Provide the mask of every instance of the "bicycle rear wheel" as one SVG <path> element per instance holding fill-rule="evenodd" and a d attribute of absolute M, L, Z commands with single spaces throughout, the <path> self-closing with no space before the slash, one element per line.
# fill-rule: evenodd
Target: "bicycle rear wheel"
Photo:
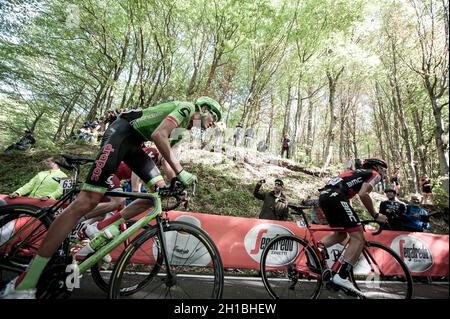
<path fill-rule="evenodd" d="M 355 286 L 363 292 L 366 298 L 373 299 L 411 299 L 413 295 L 413 287 L 411 275 L 407 267 L 403 261 L 394 251 L 380 243 L 374 242 L 367 242 L 367 246 L 364 249 L 358 262 L 353 271 L 352 277 Z"/>
<path fill-rule="evenodd" d="M 261 258 L 260 266 L 262 279 L 265 286 L 271 297 L 275 299 L 310 299 L 317 298 L 320 292 L 321 285 L 322 281 L 321 276 L 322 269 L 318 258 L 316 254 L 306 241 L 291 235 L 280 235 L 271 240 L 264 249 Z"/>
<path fill-rule="evenodd" d="M 52 220 L 40 207 L 24 204 L 14 204 L 0 207 L 0 289 L 10 281 L 24 271 L 36 253 L 39 246 Z"/>
<path fill-rule="evenodd" d="M 163 226 L 171 273 L 175 276 L 172 280 L 168 278 L 160 240 L 157 235 L 157 226 L 151 227 L 135 238 L 123 252 L 116 263 L 111 278 L 109 297 L 115 299 L 119 298 L 154 299 L 188 299 L 221 298 L 223 289 L 223 268 L 220 255 L 214 243 L 204 231 L 192 225 L 181 222 L 169 222 Z"/>

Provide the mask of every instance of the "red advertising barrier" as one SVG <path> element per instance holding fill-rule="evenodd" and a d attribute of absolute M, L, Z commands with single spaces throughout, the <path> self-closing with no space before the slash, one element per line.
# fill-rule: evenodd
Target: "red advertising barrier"
<path fill-rule="evenodd" d="M 173 211 L 168 213 L 171 220 L 178 220 L 191 223 L 201 228 L 209 234 L 218 248 L 225 268 L 259 269 L 259 261 L 265 245 L 278 234 L 292 234 L 305 238 L 306 228 L 294 222 L 287 222 L 205 214 Z M 369 230 L 365 235 L 368 240 L 382 243 L 391 248 L 399 254 L 413 274 L 417 276 L 449 276 L 449 236 L 425 233 L 417 233 L 393 231 L 384 231 L 379 235 L 373 236 Z M 142 262 L 148 261 L 151 256 L 152 247 L 148 247 L 140 258 Z M 27 203 L 39 206 L 46 206 L 50 203 L 29 199 Z M 341 247 L 337 245 L 329 248 L 330 255 L 335 256 Z M 19 199 L 9 200 L 0 194 L 0 200 L 5 200 L 10 203 L 25 203 Z M 322 231 L 314 233 L 317 239 L 329 234 L 329 232 Z M 114 252 L 113 257 L 117 257 L 121 249 Z M 325 226 L 312 226 L 318 228 Z"/>

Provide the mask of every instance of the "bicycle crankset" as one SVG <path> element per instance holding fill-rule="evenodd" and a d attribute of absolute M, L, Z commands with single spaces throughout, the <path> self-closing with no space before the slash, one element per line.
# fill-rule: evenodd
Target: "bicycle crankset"
<path fill-rule="evenodd" d="M 55 265 L 52 265 L 46 268 L 46 269 L 41 276 L 37 286 L 36 299 L 67 299 L 71 296 L 71 291 L 67 288 L 66 284 L 66 280 L 68 276 L 68 273 L 66 273 L 67 265 L 65 264 L 59 264 Z"/>

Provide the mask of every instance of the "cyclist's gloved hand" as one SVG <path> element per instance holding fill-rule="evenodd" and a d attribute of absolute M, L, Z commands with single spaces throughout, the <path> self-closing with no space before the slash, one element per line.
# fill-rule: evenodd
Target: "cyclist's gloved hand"
<path fill-rule="evenodd" d="M 183 169 L 177 174 L 178 181 L 179 180 L 185 187 L 194 184 L 194 182 L 197 182 L 197 176 L 188 172 Z"/>

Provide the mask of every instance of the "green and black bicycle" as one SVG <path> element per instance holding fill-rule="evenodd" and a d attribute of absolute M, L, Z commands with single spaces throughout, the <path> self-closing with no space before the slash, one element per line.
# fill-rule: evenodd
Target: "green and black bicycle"
<path fill-rule="evenodd" d="M 116 197 L 138 198 L 151 200 L 153 209 L 145 216 L 134 222 L 128 222 L 128 228 L 103 247 L 80 262 L 74 260 L 72 250 L 75 243 L 72 235 L 68 236 L 49 263 L 41 277 L 37 287 L 37 298 L 68 298 L 77 285 L 81 276 L 90 270 L 94 280 L 101 289 L 109 291 L 109 298 L 175 298 L 179 299 L 198 298 L 221 298 L 223 290 L 223 267 L 218 249 L 205 231 L 191 224 L 177 221 L 171 221 L 169 217 L 170 213 L 163 213 L 162 200 L 165 201 L 164 210 L 169 211 L 180 205 L 186 192 L 179 182 L 173 181 L 170 186 L 162 188 L 155 194 L 118 192 L 106 192 L 105 196 Z M 5 240 L 0 241 L 0 280 L 5 283 L 24 270 L 30 261 L 54 217 L 58 205 L 42 208 L 19 205 L 0 208 L 0 231 L 5 234 L 9 225 L 21 223 L 21 227 Z M 102 258 L 125 242 L 125 248 L 116 260 L 112 271 L 101 271 Z M 74 160 L 77 164 L 84 163 L 81 159 Z M 69 192 L 65 197 L 68 199 L 74 195 Z"/>

